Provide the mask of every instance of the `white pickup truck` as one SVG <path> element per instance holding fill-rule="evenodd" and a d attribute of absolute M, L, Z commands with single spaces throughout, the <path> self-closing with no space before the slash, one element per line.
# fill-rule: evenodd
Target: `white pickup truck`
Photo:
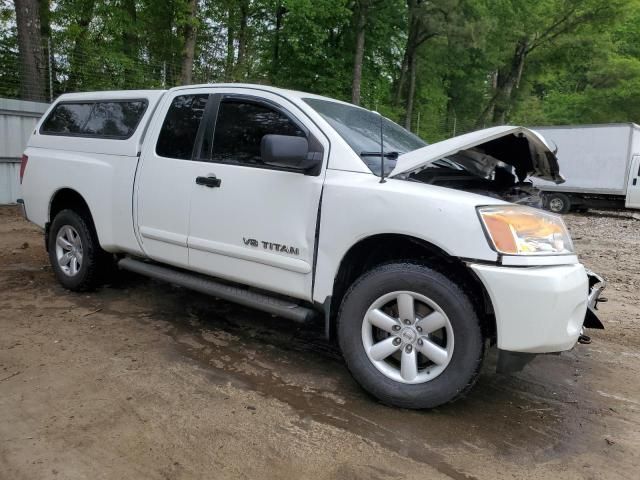
<path fill-rule="evenodd" d="M 562 218 L 526 205 L 535 203 L 535 193 L 527 179 L 533 177 L 562 182 L 556 158 L 541 136 L 524 128 L 505 126 L 475 132 L 430 145 L 376 113 L 325 97 L 256 85 L 224 84 L 181 87 L 165 91 L 112 91 L 61 95 L 39 122 L 24 153 L 21 172 L 25 217 L 42 227 L 54 273 L 63 286 L 76 292 L 93 288 L 113 265 L 301 322 L 322 321 L 328 338 L 337 340 L 351 374 L 369 392 L 387 404 L 410 408 L 431 408 L 463 396 L 475 383 L 487 349 L 494 344 L 499 350 L 498 369 L 515 371 L 535 354 L 571 350 L 586 327 L 602 327 L 594 312 L 604 281 L 581 266 Z"/>

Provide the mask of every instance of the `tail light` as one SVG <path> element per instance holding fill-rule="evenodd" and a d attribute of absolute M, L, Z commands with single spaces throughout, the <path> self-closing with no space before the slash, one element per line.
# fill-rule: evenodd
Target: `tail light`
<path fill-rule="evenodd" d="M 19 174 L 20 180 L 21 185 L 22 183 L 25 171 L 27 166 L 28 160 L 28 156 L 23 154 L 21 158 L 21 162 Z"/>

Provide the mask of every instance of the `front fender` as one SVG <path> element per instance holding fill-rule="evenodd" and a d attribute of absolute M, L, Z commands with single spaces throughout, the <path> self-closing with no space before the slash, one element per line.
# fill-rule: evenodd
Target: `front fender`
<path fill-rule="evenodd" d="M 438 248 L 449 256 L 486 262 L 497 262 L 497 254 L 489 246 L 476 213 L 476 205 L 487 203 L 485 197 L 450 189 L 401 180 L 389 179 L 384 183 L 379 183 L 379 178 L 371 174 L 328 170 L 324 187 L 318 243 L 313 297 L 315 302 L 322 303 L 332 294 L 335 277 L 343 259 L 351 247 L 366 238 L 382 234 L 393 234 L 416 238 Z"/>

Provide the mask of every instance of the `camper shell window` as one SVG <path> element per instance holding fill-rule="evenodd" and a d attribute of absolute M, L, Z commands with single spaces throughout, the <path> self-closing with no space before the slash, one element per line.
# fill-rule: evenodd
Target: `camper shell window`
<path fill-rule="evenodd" d="M 40 134 L 49 135 L 76 136 L 94 138 L 117 139 L 123 140 L 131 137 L 135 131 L 148 106 L 147 99 L 133 99 L 131 100 L 84 101 L 64 101 L 57 104 L 43 123 L 40 129 Z"/>

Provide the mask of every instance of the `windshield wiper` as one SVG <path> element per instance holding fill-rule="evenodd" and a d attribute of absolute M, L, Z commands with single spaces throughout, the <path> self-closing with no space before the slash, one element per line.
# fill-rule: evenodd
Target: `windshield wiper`
<path fill-rule="evenodd" d="M 402 152 L 392 151 L 390 152 L 384 152 L 383 154 L 385 158 L 389 158 L 390 159 L 395 160 L 399 157 L 398 156 L 402 154 Z M 360 153 L 360 156 L 369 157 L 380 157 L 381 153 L 382 152 L 365 151 Z"/>

